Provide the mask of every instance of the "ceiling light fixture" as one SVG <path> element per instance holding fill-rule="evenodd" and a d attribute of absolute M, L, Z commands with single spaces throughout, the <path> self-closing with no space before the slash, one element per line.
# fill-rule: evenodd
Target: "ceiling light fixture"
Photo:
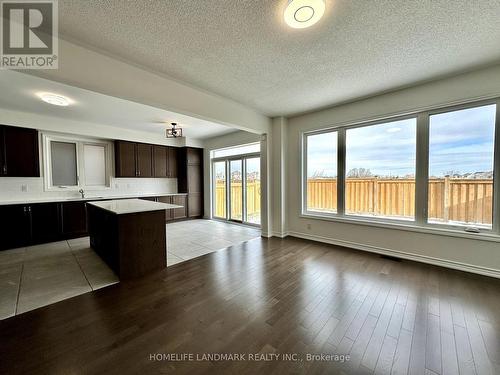
<path fill-rule="evenodd" d="M 313 25 L 319 21 L 323 15 L 325 10 L 325 4 L 324 0 L 290 0 L 284 14 L 285 21 L 291 28 L 306 28 Z"/>
<path fill-rule="evenodd" d="M 69 99 L 63 96 L 50 93 L 42 93 L 38 95 L 40 99 L 49 104 L 50 104 L 58 106 L 68 106 L 71 102 Z"/>
<path fill-rule="evenodd" d="M 166 130 L 166 137 L 169 138 L 179 138 L 183 137 L 182 128 L 176 128 L 177 124 L 178 123 L 171 123 L 172 128 Z"/>

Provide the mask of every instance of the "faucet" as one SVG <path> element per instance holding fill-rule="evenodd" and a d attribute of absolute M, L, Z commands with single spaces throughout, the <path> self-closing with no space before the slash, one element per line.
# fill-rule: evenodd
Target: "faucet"
<path fill-rule="evenodd" d="M 84 199 L 85 197 L 85 193 L 83 189 L 80 189 L 79 192 L 81 194 L 81 198 Z"/>

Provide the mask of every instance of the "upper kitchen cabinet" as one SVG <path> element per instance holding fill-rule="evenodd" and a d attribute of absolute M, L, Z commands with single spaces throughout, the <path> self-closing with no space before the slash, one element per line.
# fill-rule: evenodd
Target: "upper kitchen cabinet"
<path fill-rule="evenodd" d="M 0 126 L 0 176 L 7 177 L 40 177 L 39 154 L 39 143 L 37 130 L 8 126 Z"/>
<path fill-rule="evenodd" d="M 168 152 L 167 147 L 158 145 L 153 145 L 153 155 L 154 177 L 168 177 Z"/>
<path fill-rule="evenodd" d="M 138 143 L 136 147 L 137 147 L 136 155 L 137 159 L 137 177 L 153 177 L 153 146 L 149 144 Z"/>
<path fill-rule="evenodd" d="M 153 177 L 153 146 L 149 144 L 136 143 L 125 141 L 115 141 L 115 169 L 116 177 Z"/>
<path fill-rule="evenodd" d="M 167 147 L 167 177 L 172 178 L 177 178 L 178 176 L 177 163 L 177 156 L 178 152 L 176 147 Z"/>
<path fill-rule="evenodd" d="M 136 177 L 136 143 L 132 142 L 122 141 L 115 141 L 115 169 L 116 177 Z"/>

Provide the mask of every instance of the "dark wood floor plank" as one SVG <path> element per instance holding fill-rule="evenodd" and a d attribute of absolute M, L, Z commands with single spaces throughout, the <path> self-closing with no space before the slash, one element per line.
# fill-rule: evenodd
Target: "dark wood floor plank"
<path fill-rule="evenodd" d="M 295 238 L 274 239 L 253 240 L 176 265 L 154 275 L 119 284 L 35 310 L 0 322 L 0 373 L 13 374 L 80 374 L 139 374 L 160 373 L 193 374 L 371 374 L 375 373 L 408 374 L 496 374 L 500 368 L 500 281 L 408 261 L 394 262 L 372 254 Z M 304 359 L 307 353 L 349 354 L 351 360 L 343 363 L 331 361 L 156 361 L 149 358 L 154 353 L 162 354 L 177 353 L 296 353 Z"/>

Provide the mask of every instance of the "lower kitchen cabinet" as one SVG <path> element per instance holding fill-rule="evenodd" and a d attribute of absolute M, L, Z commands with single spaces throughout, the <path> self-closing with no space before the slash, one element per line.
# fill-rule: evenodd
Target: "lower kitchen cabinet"
<path fill-rule="evenodd" d="M 31 244 L 38 244 L 56 241 L 63 239 L 61 230 L 60 203 L 39 203 L 37 204 L 28 205 L 28 212 L 31 223 Z"/>
<path fill-rule="evenodd" d="M 184 206 L 181 208 L 173 209 L 173 219 L 182 219 L 187 217 L 187 208 L 188 210 L 186 195 L 177 195 L 172 197 L 172 204 Z"/>
<path fill-rule="evenodd" d="M 201 217 L 202 215 L 202 208 L 203 210 L 202 203 L 203 202 L 202 197 L 201 198 L 202 193 L 189 193 L 188 196 L 188 216 L 191 218 Z"/>
<path fill-rule="evenodd" d="M 68 239 L 82 237 L 87 235 L 87 216 L 86 203 L 84 202 L 77 201 L 73 202 L 63 202 L 60 207 L 61 211 L 62 234 L 64 238 Z"/>
<path fill-rule="evenodd" d="M 0 206 L 0 250 L 12 249 L 22 247 L 29 245 L 31 236 L 30 231 L 30 222 L 26 206 L 22 205 L 8 205 L 6 206 Z"/>
<path fill-rule="evenodd" d="M 87 207 L 85 201 L 66 201 L 62 202 L 39 203 L 19 205 L 0 205 L 0 250 L 11 249 L 33 245 L 87 236 L 88 232 Z M 175 209 L 166 210 L 166 222 L 198 216 L 202 214 L 196 203 L 188 203 L 188 195 L 175 195 L 173 196 L 143 197 L 143 199 L 179 205 L 184 207 Z M 199 198 L 195 197 L 194 202 L 198 202 Z"/>

